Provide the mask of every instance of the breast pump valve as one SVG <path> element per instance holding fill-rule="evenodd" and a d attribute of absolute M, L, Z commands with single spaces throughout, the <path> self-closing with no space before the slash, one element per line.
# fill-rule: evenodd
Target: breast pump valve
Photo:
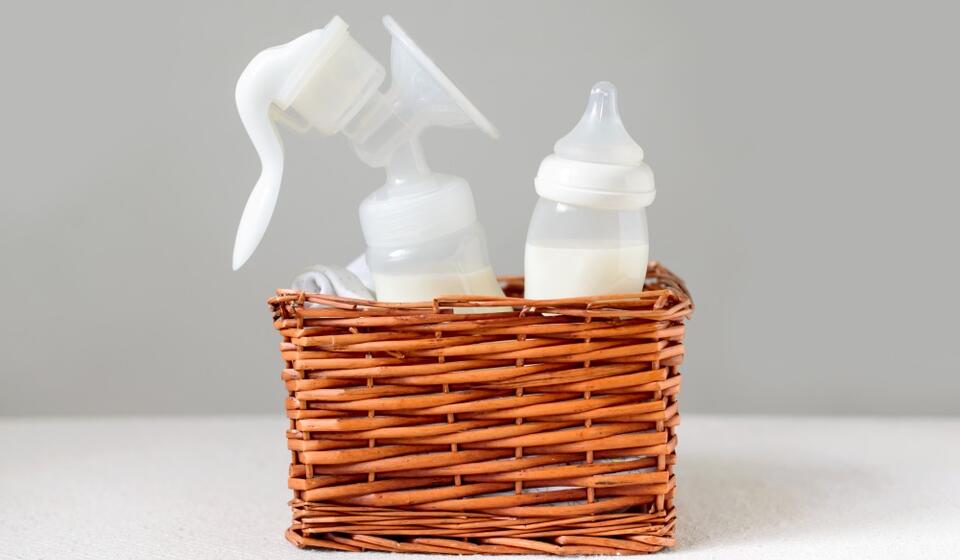
<path fill-rule="evenodd" d="M 426 163 L 420 141 L 420 132 L 429 127 L 478 128 L 496 139 L 498 131 L 388 15 L 382 20 L 391 37 L 391 85 L 384 93 L 379 90 L 385 78 L 385 68 L 349 35 L 347 23 L 335 16 L 325 28 L 312 31 L 288 43 L 262 51 L 248 65 L 237 83 L 236 100 L 241 119 L 260 157 L 263 169 L 242 214 L 233 254 L 233 269 L 241 268 L 258 246 L 275 208 L 283 171 L 283 149 L 275 121 L 301 132 L 312 129 L 326 135 L 344 133 L 359 158 L 369 166 L 386 168 L 387 182 L 364 200 L 359 210 L 362 229 L 367 245 L 367 257 L 379 300 L 420 301 L 446 294 L 502 295 L 490 266 L 483 231 L 478 224 L 471 190 L 464 178 L 432 172 Z"/>

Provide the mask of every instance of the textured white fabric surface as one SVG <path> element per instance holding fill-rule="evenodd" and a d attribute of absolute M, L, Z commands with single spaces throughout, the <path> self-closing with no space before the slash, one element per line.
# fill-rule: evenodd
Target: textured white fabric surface
<path fill-rule="evenodd" d="M 352 559 L 358 555 L 298 550 L 281 537 L 289 519 L 283 417 L 74 418 L 0 420 L 0 558 L 48 559 Z M 867 558 L 960 558 L 960 419 L 726 417 L 685 415 L 678 436 L 678 548 L 660 557 L 676 559 Z M 364 558 L 410 559 L 424 556 L 365 554 Z"/>
<path fill-rule="evenodd" d="M 294 278 L 291 288 L 295 290 L 350 298 L 371 300 L 376 299 L 374 295 L 361 280 L 357 275 L 345 268 L 325 265 L 314 265 Z M 308 302 L 306 307 L 316 307 L 320 305 Z"/>

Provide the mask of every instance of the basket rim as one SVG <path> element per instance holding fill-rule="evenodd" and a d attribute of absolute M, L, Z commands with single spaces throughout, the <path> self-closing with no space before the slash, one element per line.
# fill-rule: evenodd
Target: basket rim
<path fill-rule="evenodd" d="M 449 315 L 452 308 L 477 307 L 509 307 L 510 310 L 471 314 L 467 317 L 474 319 L 514 316 L 518 313 L 515 308 L 521 308 L 520 315 L 536 310 L 578 315 L 598 315 L 647 316 L 651 313 L 674 315 L 689 314 L 694 308 L 693 300 L 683 280 L 657 261 L 650 261 L 646 281 L 659 287 L 640 292 L 553 299 L 534 299 L 500 296 L 459 294 L 441 295 L 429 300 L 414 302 L 392 302 L 353 298 L 288 289 L 277 289 L 275 295 L 267 300 L 268 305 L 276 308 L 288 305 L 298 306 L 298 311 L 310 312 L 302 307 L 307 303 L 317 304 L 323 307 L 356 311 L 365 310 L 377 310 L 402 314 L 418 314 L 429 313 Z M 524 276 L 500 276 L 501 285 L 520 281 Z"/>

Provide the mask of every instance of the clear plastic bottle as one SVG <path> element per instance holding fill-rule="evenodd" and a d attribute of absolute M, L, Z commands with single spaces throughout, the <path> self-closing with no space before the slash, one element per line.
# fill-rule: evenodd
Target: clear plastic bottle
<path fill-rule="evenodd" d="M 647 226 L 644 210 L 599 209 L 569 204 L 541 198 L 536 205 L 531 221 L 525 251 L 526 297 L 540 299 L 547 299 L 593 295 L 639 292 L 643 287 L 649 253 Z"/>
<path fill-rule="evenodd" d="M 420 179 L 415 191 L 405 194 L 402 187 L 385 186 L 368 196 L 361 204 L 360 217 L 367 245 L 366 259 L 373 277 L 378 299 L 384 301 L 427 301 L 438 295 L 464 294 L 485 295 L 502 295 L 502 291 L 490 264 L 484 232 L 477 219 L 472 194 L 466 181 L 456 176 L 433 174 L 430 186 L 425 186 Z"/>
<path fill-rule="evenodd" d="M 653 173 L 644 162 L 642 149 L 627 133 L 618 115 L 616 91 L 612 84 L 601 82 L 592 88 L 586 111 L 577 126 L 556 144 L 554 153 L 542 162 L 535 184 L 540 196 L 529 225 L 525 254 L 525 296 L 534 300 L 638 292 L 642 291 L 649 257 L 649 243 L 645 209 L 655 198 Z"/>

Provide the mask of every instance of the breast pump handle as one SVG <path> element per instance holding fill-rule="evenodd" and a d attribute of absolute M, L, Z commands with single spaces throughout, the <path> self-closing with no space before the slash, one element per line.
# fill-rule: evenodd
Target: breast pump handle
<path fill-rule="evenodd" d="M 261 162 L 261 172 L 244 208 L 238 229 L 233 252 L 232 266 L 235 271 L 247 261 L 259 244 L 268 226 L 276 205 L 282 180 L 284 161 L 283 144 L 275 123 L 280 122 L 297 132 L 304 132 L 310 128 L 310 122 L 294 113 L 286 111 L 297 94 L 298 82 L 302 82 L 309 69 L 304 62 L 315 60 L 324 47 L 329 49 L 337 37 L 345 33 L 346 23 L 335 17 L 326 30 L 315 30 L 301 36 L 286 44 L 264 50 L 254 57 L 238 79 L 235 96 L 238 113 Z"/>

